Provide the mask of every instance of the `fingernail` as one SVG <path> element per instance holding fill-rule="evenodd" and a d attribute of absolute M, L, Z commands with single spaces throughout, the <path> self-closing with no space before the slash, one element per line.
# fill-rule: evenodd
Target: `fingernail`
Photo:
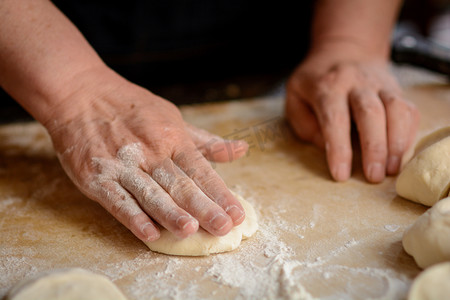
<path fill-rule="evenodd" d="M 195 219 L 191 217 L 187 216 L 181 216 L 177 218 L 176 223 L 178 227 L 182 230 L 184 230 L 188 227 L 190 226 L 194 227 L 198 227 L 198 221 Z"/>
<path fill-rule="evenodd" d="M 400 163 L 400 157 L 398 156 L 391 156 L 388 158 L 387 167 L 387 173 L 391 175 L 396 174 L 398 171 Z"/>
<path fill-rule="evenodd" d="M 337 165 L 337 166 L 333 171 L 333 177 L 334 177 L 336 181 L 343 181 L 347 180 L 350 175 L 350 169 L 347 163 L 341 163 Z"/>
<path fill-rule="evenodd" d="M 242 220 L 245 216 L 245 214 L 239 207 L 235 205 L 230 205 L 226 210 L 227 214 L 235 221 L 233 222 L 237 223 Z"/>
<path fill-rule="evenodd" d="M 142 231 L 144 235 L 148 241 L 154 241 L 158 239 L 159 237 L 159 233 L 155 231 L 155 230 L 152 224 L 151 223 L 147 223 L 143 225 L 142 230 Z"/>
<path fill-rule="evenodd" d="M 212 225 L 215 230 L 219 231 L 223 229 L 228 223 L 228 218 L 224 215 L 222 213 L 218 213 L 211 219 L 209 223 Z"/>
<path fill-rule="evenodd" d="M 370 163 L 367 169 L 368 179 L 368 180 L 372 182 L 379 182 L 383 180 L 385 175 L 385 171 L 381 163 Z"/>

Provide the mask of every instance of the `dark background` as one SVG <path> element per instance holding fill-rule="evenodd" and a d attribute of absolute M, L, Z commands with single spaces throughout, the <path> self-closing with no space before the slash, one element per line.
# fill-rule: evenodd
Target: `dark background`
<path fill-rule="evenodd" d="M 259 96 L 268 92 L 285 80 L 294 67 L 300 63 L 308 48 L 311 18 L 313 10 L 313 1 L 295 1 L 279 0 L 275 2 L 247 0 L 200 0 L 130 1 L 78 0 L 59 0 L 53 2 L 72 20 L 106 63 L 123 76 L 178 104 L 195 103 Z M 442 30 L 442 26 L 436 26 L 436 19 L 446 26 L 445 17 L 450 18 L 449 2 L 445 0 L 407 0 L 400 16 L 400 24 L 413 29 L 419 34 L 431 38 L 438 36 L 435 30 Z M 14 121 L 31 119 L 4 91 L 0 89 L 0 123 Z"/>

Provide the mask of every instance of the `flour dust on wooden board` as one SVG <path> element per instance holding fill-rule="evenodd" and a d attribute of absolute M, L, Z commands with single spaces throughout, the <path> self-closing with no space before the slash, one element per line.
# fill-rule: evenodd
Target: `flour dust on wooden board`
<path fill-rule="evenodd" d="M 24 277 L 47 270 L 72 267 L 79 267 L 107 276 L 131 299 L 214 299 L 221 298 L 244 299 L 401 299 L 405 298 L 412 281 L 420 271 L 412 258 L 406 254 L 401 245 L 402 234 L 427 208 L 405 200 L 397 196 L 395 189 L 395 178 L 391 177 L 376 185 L 366 183 L 360 165 L 360 153 L 356 152 L 352 178 L 346 183 L 335 183 L 330 178 L 324 153 L 319 149 L 284 135 L 280 138 L 261 139 L 261 134 L 271 130 L 283 128 L 283 97 L 268 98 L 185 107 L 181 109 L 185 120 L 219 135 L 231 137 L 248 135 L 251 148 L 249 154 L 230 164 L 213 165 L 215 169 L 231 189 L 245 198 L 255 207 L 260 225 L 258 232 L 233 252 L 205 257 L 176 257 L 153 253 L 101 207 L 81 194 L 70 181 L 60 166 L 45 130 L 36 123 L 9 125 L 0 128 L 0 251 L 0 298 L 15 283 Z M 450 105 L 450 92 L 448 87 L 433 79 L 425 82 L 421 77 L 418 83 L 405 88 L 405 95 L 423 112 L 419 136 L 447 124 Z"/>

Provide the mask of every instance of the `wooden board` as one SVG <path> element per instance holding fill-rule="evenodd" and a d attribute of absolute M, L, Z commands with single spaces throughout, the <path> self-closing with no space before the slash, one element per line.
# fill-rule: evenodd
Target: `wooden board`
<path fill-rule="evenodd" d="M 42 127 L 35 123 L 6 125 L 0 128 L 0 298 L 16 282 L 22 278 L 44 270 L 71 267 L 81 267 L 109 276 L 130 299 L 166 299 L 219 298 L 348 299 L 401 299 L 405 297 L 412 280 L 420 270 L 402 248 L 401 241 L 402 233 L 426 208 L 398 197 L 395 192 L 395 178 L 390 177 L 380 184 L 369 184 L 364 181 L 357 152 L 352 179 L 345 183 L 335 183 L 330 178 L 323 152 L 310 145 L 297 141 L 288 130 L 282 117 L 283 103 L 282 95 L 267 98 L 183 107 L 182 112 L 187 121 L 218 134 L 232 138 L 245 138 L 251 146 L 248 154 L 243 158 L 230 164 L 213 165 L 231 189 L 248 199 L 255 206 L 259 219 L 260 229 L 254 237 L 246 241 L 234 252 L 200 258 L 174 257 L 153 253 L 97 204 L 84 197 L 72 184 L 62 170 L 54 153 L 49 139 Z M 407 68 L 399 68 L 395 69 L 405 89 L 406 96 L 418 106 L 423 114 L 419 136 L 450 123 L 450 87 L 442 79 Z"/>

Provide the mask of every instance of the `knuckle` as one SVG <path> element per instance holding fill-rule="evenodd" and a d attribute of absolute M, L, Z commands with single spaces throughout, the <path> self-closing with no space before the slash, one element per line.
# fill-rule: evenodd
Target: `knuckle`
<path fill-rule="evenodd" d="M 352 156 L 352 151 L 350 147 L 342 145 L 336 145 L 331 149 L 330 149 L 335 155 L 341 158 L 346 159 L 350 159 Z"/>
<path fill-rule="evenodd" d="M 126 215 L 125 214 L 125 206 L 126 208 L 125 201 L 125 196 L 121 195 L 119 197 L 110 204 L 110 209 L 112 214 L 118 216 Z"/>
<path fill-rule="evenodd" d="M 386 145 L 382 144 L 382 143 L 371 141 L 373 140 L 367 140 L 362 143 L 362 147 L 365 151 L 371 155 L 378 157 L 383 157 L 387 155 L 387 150 Z"/>
<path fill-rule="evenodd" d="M 349 81 L 356 76 L 358 76 L 360 72 L 357 69 L 354 64 L 344 64 L 340 63 L 333 66 L 328 74 L 332 75 L 333 76 L 329 78 L 332 79 L 334 84 L 339 81 L 339 82 L 344 81 Z"/>
<path fill-rule="evenodd" d="M 211 183 L 216 181 L 217 174 L 216 173 L 213 169 L 207 168 L 198 168 L 192 171 L 191 173 L 191 177 L 194 182 L 203 186 L 205 186 Z"/>
<path fill-rule="evenodd" d="M 404 139 L 400 139 L 395 141 L 389 145 L 389 153 L 392 155 L 400 155 L 404 153 L 406 145 L 406 140 Z"/>
<path fill-rule="evenodd" d="M 362 117 L 371 116 L 380 116 L 384 114 L 384 109 L 380 102 L 379 101 L 375 101 L 375 99 L 367 100 L 363 100 L 369 98 L 363 98 L 363 96 L 358 96 L 357 100 L 353 102 L 352 108 L 354 112 L 362 116 Z"/>
<path fill-rule="evenodd" d="M 177 193 L 187 194 L 189 194 L 192 192 L 193 188 L 192 180 L 190 178 L 182 176 L 181 176 L 176 180 L 175 184 L 171 185 L 171 189 L 172 188 L 180 192 Z"/>
<path fill-rule="evenodd" d="M 315 104 L 316 104 L 318 108 L 322 109 L 327 108 L 330 103 L 330 99 L 326 93 L 322 91 L 317 91 L 317 93 L 315 99 Z"/>
<path fill-rule="evenodd" d="M 397 105 L 404 104 L 404 102 L 400 96 L 395 94 L 390 93 L 388 94 L 384 94 L 384 96 L 382 98 L 384 102 L 388 105 Z"/>
<path fill-rule="evenodd" d="M 337 124 L 335 125 L 341 124 L 345 124 L 347 119 L 345 115 L 342 112 L 334 110 L 326 109 L 320 113 L 322 123 L 324 126 L 328 126 L 331 124 Z"/>
<path fill-rule="evenodd" d="M 412 114 L 415 119 L 419 119 L 420 117 L 420 112 L 418 108 L 413 104 L 412 103 L 408 103 L 409 110 L 411 114 Z"/>
<path fill-rule="evenodd" d="M 139 213 L 134 215 L 133 215 L 129 217 L 129 222 L 130 226 L 135 228 L 139 228 L 140 226 L 143 222 L 145 217 L 145 213 Z"/>

